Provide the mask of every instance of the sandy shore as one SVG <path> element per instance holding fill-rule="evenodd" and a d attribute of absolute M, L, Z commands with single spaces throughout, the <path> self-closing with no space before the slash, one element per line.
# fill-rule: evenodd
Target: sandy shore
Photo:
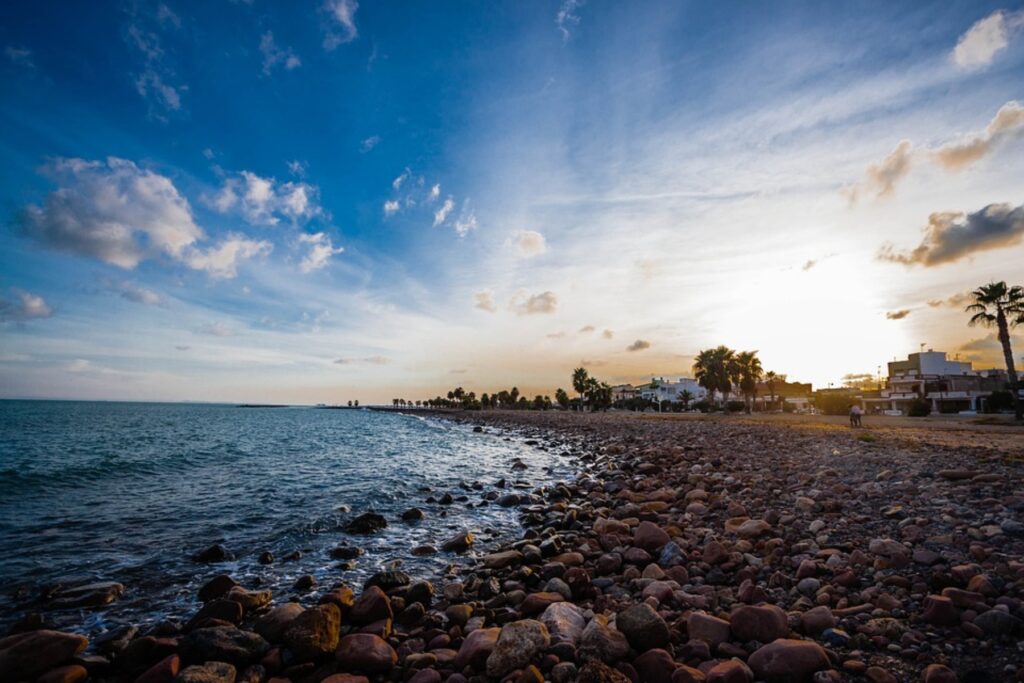
<path fill-rule="evenodd" d="M 542 448 L 578 457 L 578 478 L 529 491 L 515 488 L 516 462 L 471 503 L 520 507 L 524 538 L 482 558 L 475 568 L 432 581 L 395 571 L 379 572 L 362 587 L 327 586 L 299 604 L 219 576 L 202 589 L 203 608 L 187 624 L 166 624 L 150 633 L 116 633 L 90 645 L 83 637 L 31 628 L 0 641 L 0 680 L 70 681 L 93 680 L 196 683 L 246 681 L 357 683 L 371 679 L 423 683 L 482 681 L 650 681 L 654 683 L 785 681 L 1024 681 L 1024 552 L 1023 429 L 956 421 L 930 423 L 867 420 L 867 429 L 854 431 L 838 420 L 775 416 L 703 417 L 515 412 L 451 413 L 445 418 L 473 423 L 481 430 L 512 430 Z M 452 538 L 450 553 L 472 548 L 471 537 Z"/>

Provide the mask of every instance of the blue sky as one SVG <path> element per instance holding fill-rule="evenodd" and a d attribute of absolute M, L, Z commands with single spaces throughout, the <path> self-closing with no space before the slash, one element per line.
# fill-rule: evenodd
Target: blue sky
<path fill-rule="evenodd" d="M 966 329 L 958 296 L 989 279 L 1024 280 L 1024 153 L 1024 8 L 1016 3 L 548 3 L 190 2 L 6 3 L 0 10 L 0 205 L 0 394 L 7 396 L 320 402 L 425 398 L 456 384 L 487 390 L 512 385 L 549 394 L 581 360 L 611 382 L 686 373 L 696 351 L 712 343 L 759 349 L 766 367 L 821 384 L 876 367 L 925 343 L 990 365 L 998 360 L 989 331 Z"/>

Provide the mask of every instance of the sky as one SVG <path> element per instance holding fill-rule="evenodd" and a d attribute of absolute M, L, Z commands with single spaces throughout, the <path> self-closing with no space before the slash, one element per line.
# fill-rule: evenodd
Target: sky
<path fill-rule="evenodd" d="M 568 0 L 489 3 L 226 0 L 1 4 L 0 14 L 0 397 L 312 403 L 430 398 L 458 385 L 481 392 L 517 386 L 526 394 L 553 393 L 580 363 L 611 384 L 690 375 L 694 354 L 715 344 L 758 351 L 765 368 L 823 387 L 851 374 L 884 374 L 886 362 L 928 346 L 988 368 L 1002 364 L 993 330 L 966 327 L 965 293 L 993 279 L 1024 285 L 1024 4 L 1000 2 L 719 3 Z M 1015 355 L 1024 359 L 1024 334 L 1017 333 Z"/>

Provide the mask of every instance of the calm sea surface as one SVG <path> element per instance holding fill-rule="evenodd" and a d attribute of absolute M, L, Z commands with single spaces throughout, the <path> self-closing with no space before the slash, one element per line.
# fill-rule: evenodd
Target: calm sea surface
<path fill-rule="evenodd" d="M 396 561 L 411 575 L 427 578 L 442 574 L 448 564 L 467 560 L 447 553 L 413 558 L 409 550 L 423 544 L 436 545 L 463 528 L 479 533 L 480 550 L 519 533 L 516 510 L 479 503 L 501 478 L 525 490 L 570 476 L 569 458 L 496 433 L 475 433 L 467 426 L 395 414 L 306 408 L 249 409 L 220 405 L 23 401 L 0 402 L 0 627 L 30 610 L 40 610 L 55 624 L 92 633 L 120 623 L 150 623 L 167 617 L 186 618 L 196 609 L 196 590 L 209 577 L 226 571 L 249 588 L 271 588 L 277 600 L 289 596 L 296 577 L 312 573 L 323 586 L 340 579 L 355 585 L 380 568 Z M 103 610 L 47 611 L 37 597 L 46 586 L 74 585 L 97 580 L 122 582 L 128 588 L 122 600 Z M 346 522 L 366 510 L 386 516 L 389 527 L 375 536 L 351 536 L 342 530 Z M 218 541 L 237 557 L 228 563 L 201 565 L 189 560 L 192 554 Z M 346 541 L 366 552 L 347 570 L 329 556 L 329 550 Z M 426 519 L 414 525 L 401 522 L 401 512 L 415 505 L 425 511 Z M 426 501 L 450 492 L 457 499 L 451 506 Z M 267 550 L 277 558 L 271 566 L 258 564 L 257 556 Z M 511 469 L 516 457 L 528 466 L 524 471 Z M 298 549 L 300 559 L 281 559 Z"/>

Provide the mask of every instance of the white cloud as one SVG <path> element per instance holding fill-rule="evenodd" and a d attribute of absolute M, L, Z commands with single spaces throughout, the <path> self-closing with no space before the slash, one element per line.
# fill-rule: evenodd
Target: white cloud
<path fill-rule="evenodd" d="M 396 200 L 386 200 L 383 205 L 383 209 L 385 217 L 389 217 L 393 215 L 399 211 L 400 207 L 400 203 Z"/>
<path fill-rule="evenodd" d="M 432 186 L 429 192 L 428 197 L 428 202 L 432 202 L 438 199 L 441 191 L 441 187 L 440 182 Z"/>
<path fill-rule="evenodd" d="M 184 88 L 171 86 L 165 82 L 162 75 L 153 69 L 147 69 L 135 79 L 136 91 L 144 98 L 152 97 L 167 110 L 176 111 L 181 109 L 181 95 L 179 91 Z"/>
<path fill-rule="evenodd" d="M 357 358 L 344 357 L 336 359 L 333 363 L 340 365 L 353 365 L 357 364 L 372 365 L 386 365 L 391 363 L 391 359 L 383 356 L 373 356 Z"/>
<path fill-rule="evenodd" d="M 411 173 L 410 168 L 405 168 L 403 172 L 392 181 L 392 186 L 395 191 L 399 190 L 405 181 L 410 177 Z"/>
<path fill-rule="evenodd" d="M 24 322 L 32 319 L 47 318 L 52 316 L 54 312 L 42 296 L 18 289 L 13 289 L 12 293 L 17 300 L 11 301 L 0 296 L 0 322 Z"/>
<path fill-rule="evenodd" d="M 105 162 L 76 159 L 57 159 L 45 171 L 61 186 L 49 195 L 42 206 L 29 205 L 24 211 L 22 221 L 29 234 L 54 249 L 89 256 L 126 269 L 133 269 L 143 260 L 161 253 L 182 261 L 188 249 L 205 235 L 195 222 L 189 203 L 177 190 L 169 178 L 139 167 L 131 161 L 110 157 Z"/>
<path fill-rule="evenodd" d="M 286 163 L 287 167 L 290 173 L 299 178 L 305 178 L 307 171 L 307 164 L 299 160 L 293 160 Z"/>
<path fill-rule="evenodd" d="M 355 15 L 360 4 L 354 0 L 326 0 L 324 7 L 335 26 L 328 30 L 323 41 L 323 47 L 328 51 L 336 49 L 340 45 L 350 42 L 358 36 L 358 32 L 355 22 Z"/>
<path fill-rule="evenodd" d="M 540 255 L 546 252 L 547 248 L 546 241 L 543 235 L 537 231 L 527 230 L 522 230 L 515 233 L 509 242 L 514 245 L 519 255 L 525 258 L 529 258 Z"/>
<path fill-rule="evenodd" d="M 975 133 L 960 141 L 945 144 L 934 151 L 933 156 L 938 163 L 948 170 L 960 170 L 976 162 L 992 151 L 995 146 L 1024 128 L 1024 109 L 1018 101 L 1009 101 L 999 109 L 984 131 Z"/>
<path fill-rule="evenodd" d="M 433 226 L 436 227 L 445 223 L 449 215 L 454 208 L 454 199 L 450 196 L 448 196 L 440 208 L 435 212 L 434 217 Z"/>
<path fill-rule="evenodd" d="M 459 237 L 463 237 L 470 232 L 478 228 L 478 223 L 474 212 L 470 206 L 469 200 L 464 200 L 459 216 L 455 222 L 454 228 Z"/>
<path fill-rule="evenodd" d="M 203 250 L 194 250 L 186 256 L 185 261 L 188 266 L 197 270 L 203 270 L 213 277 L 223 279 L 234 278 L 237 274 L 237 267 L 241 261 L 268 254 L 272 251 L 272 245 L 266 240 L 251 240 L 240 234 L 230 234 L 216 246 Z"/>
<path fill-rule="evenodd" d="M 492 290 L 482 290 L 473 294 L 474 303 L 474 307 L 478 309 L 494 313 L 497 309 Z"/>
<path fill-rule="evenodd" d="M 555 312 L 557 305 L 557 296 L 552 291 L 546 291 L 541 293 L 527 296 L 526 294 L 521 292 L 516 294 L 510 302 L 510 308 L 520 315 L 547 314 Z"/>
<path fill-rule="evenodd" d="M 966 69 L 978 69 L 989 65 L 998 53 L 1006 48 L 1013 33 L 1024 26 L 1024 11 L 1010 13 L 1003 10 L 997 10 L 990 15 L 976 22 L 960 38 L 952 53 L 952 59 L 960 67 Z"/>
<path fill-rule="evenodd" d="M 574 27 L 579 23 L 580 19 L 576 11 L 584 4 L 584 0 L 563 0 L 556 15 L 555 23 L 563 38 L 563 41 L 568 41 L 571 36 L 570 27 Z"/>
<path fill-rule="evenodd" d="M 269 76 L 277 65 L 281 65 L 287 70 L 292 70 L 301 66 L 301 61 L 291 48 L 281 48 L 275 43 L 272 31 L 268 31 L 261 35 L 259 49 L 263 56 L 262 69 L 264 74 Z"/>
<path fill-rule="evenodd" d="M 327 265 L 333 255 L 343 253 L 344 247 L 334 247 L 330 237 L 323 232 L 311 234 L 304 234 L 299 237 L 300 242 L 309 245 L 309 251 L 300 263 L 300 272 L 308 273 L 322 268 Z"/>
<path fill-rule="evenodd" d="M 324 214 L 323 210 L 319 204 L 319 188 L 304 182 L 278 182 L 273 178 L 266 178 L 249 171 L 243 171 L 236 176 L 227 177 L 217 194 L 206 200 L 207 204 L 220 213 L 227 213 L 236 209 L 248 223 L 255 225 L 278 225 L 282 216 L 294 223 L 300 223 Z"/>
<path fill-rule="evenodd" d="M 360 148 L 363 153 L 367 153 L 376 147 L 380 142 L 382 138 L 378 135 L 374 135 L 364 139 L 361 143 Z"/>

